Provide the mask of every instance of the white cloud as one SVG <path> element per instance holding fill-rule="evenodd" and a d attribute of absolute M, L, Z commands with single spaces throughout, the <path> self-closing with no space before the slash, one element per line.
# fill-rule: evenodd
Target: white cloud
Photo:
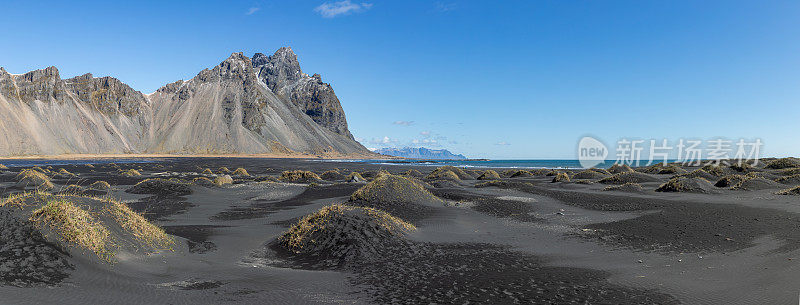
<path fill-rule="evenodd" d="M 410 126 L 414 124 L 414 121 L 397 121 L 393 122 L 393 125 Z"/>
<path fill-rule="evenodd" d="M 370 141 L 370 143 L 375 144 L 383 144 L 383 145 L 387 144 L 396 143 L 397 141 L 396 139 L 392 139 L 387 136 L 382 137 L 384 138 L 372 138 Z"/>
<path fill-rule="evenodd" d="M 497 145 L 505 146 L 512 145 L 509 143 L 504 141 L 500 141 L 502 142 L 498 142 L 494 144 Z"/>
<path fill-rule="evenodd" d="M 250 7 L 246 13 L 246 15 L 251 15 L 255 13 L 261 9 L 258 7 L 251 7 L 251 9 Z"/>
<path fill-rule="evenodd" d="M 359 13 L 369 9 L 374 5 L 371 3 L 354 3 L 349 0 L 343 0 L 345 1 L 331 2 L 327 2 L 322 4 L 315 8 L 315 11 L 319 13 L 323 17 L 328 18 L 332 18 L 341 15 L 345 15 L 355 13 Z"/>
<path fill-rule="evenodd" d="M 419 133 L 421 134 L 420 135 L 424 136 L 428 136 L 432 133 L 429 131 L 423 131 Z"/>

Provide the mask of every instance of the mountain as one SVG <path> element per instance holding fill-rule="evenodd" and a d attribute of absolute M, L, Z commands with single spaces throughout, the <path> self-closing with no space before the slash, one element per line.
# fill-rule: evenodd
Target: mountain
<path fill-rule="evenodd" d="M 344 111 L 331 86 L 322 82 L 320 75 L 309 76 L 301 71 L 297 57 L 289 47 L 283 47 L 269 57 L 258 53 L 251 59 L 241 53 L 235 53 L 215 67 L 203 70 L 190 80 L 167 84 L 151 94 L 143 94 L 113 77 L 98 77 L 88 74 L 62 80 L 56 67 L 51 67 L 19 75 L 11 74 L 0 66 L 0 155 L 117 154 L 129 153 L 154 154 L 307 154 L 323 156 L 372 156 L 370 152 L 355 140 L 348 129 Z"/>
<path fill-rule="evenodd" d="M 417 148 L 406 147 L 401 149 L 395 148 L 382 148 L 375 151 L 377 153 L 384 155 L 416 159 L 445 160 L 456 160 L 467 159 L 465 156 L 460 154 L 456 155 L 445 149 L 437 150 L 428 149 L 423 147 Z"/>

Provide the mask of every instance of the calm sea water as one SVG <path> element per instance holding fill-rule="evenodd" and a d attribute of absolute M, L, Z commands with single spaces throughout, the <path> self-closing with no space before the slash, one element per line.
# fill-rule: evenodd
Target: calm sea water
<path fill-rule="evenodd" d="M 578 160 L 424 160 L 426 161 L 418 160 L 333 160 L 341 162 L 359 162 L 384 165 L 422 165 L 437 166 L 450 165 L 460 167 L 493 168 L 541 168 L 564 169 L 575 169 L 582 168 Z M 607 160 L 595 167 L 602 168 L 607 168 L 614 164 L 616 160 Z M 630 165 L 634 167 L 639 166 L 644 166 L 648 164 L 648 160 L 641 160 Z M 670 163 L 675 160 L 669 160 Z"/>

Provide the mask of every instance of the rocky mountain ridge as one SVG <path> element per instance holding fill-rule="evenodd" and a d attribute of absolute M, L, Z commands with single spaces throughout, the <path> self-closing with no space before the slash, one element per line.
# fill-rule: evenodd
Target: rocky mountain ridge
<path fill-rule="evenodd" d="M 153 153 L 186 154 L 265 154 L 372 155 L 369 151 L 353 139 L 347 127 L 344 112 L 330 85 L 322 82 L 320 77 L 303 74 L 296 56 L 290 48 L 280 48 L 272 57 L 257 53 L 252 60 L 241 53 L 235 53 L 214 68 L 203 70 L 190 80 L 173 82 L 146 96 L 113 77 L 94 77 L 88 74 L 61 80 L 58 69 L 53 67 L 17 75 L 0 68 L 0 156 L 29 155 Z"/>

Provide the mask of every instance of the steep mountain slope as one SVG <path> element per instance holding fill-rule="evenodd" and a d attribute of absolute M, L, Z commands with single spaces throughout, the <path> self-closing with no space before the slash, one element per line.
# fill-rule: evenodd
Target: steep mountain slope
<path fill-rule="evenodd" d="M 320 125 L 334 132 L 354 139 L 348 129 L 344 111 L 338 99 L 330 85 L 322 82 L 321 76 L 317 74 L 310 76 L 302 72 L 296 54 L 288 47 L 282 47 L 270 57 L 257 52 L 253 58 L 253 65 L 257 70 L 259 78 L 280 98 L 295 105 Z"/>
<path fill-rule="evenodd" d="M 320 155 L 371 155 L 369 151 L 353 139 L 348 129 L 338 100 L 328 84 L 306 84 L 315 79 L 302 74 L 296 64 L 297 77 L 276 76 L 267 79 L 292 79 L 290 85 L 275 86 L 276 90 L 284 92 L 288 87 L 305 89 L 292 89 L 296 97 L 283 98 L 276 96 L 264 80 L 258 76 L 264 69 L 239 52 L 235 53 L 219 65 L 202 71 L 193 79 L 169 84 L 149 95 L 143 95 L 116 79 L 109 77 L 95 78 L 90 74 L 62 80 L 55 66 L 15 76 L 0 68 L 0 155 L 42 155 L 96 153 L 248 154 L 279 153 L 285 154 L 300 153 Z M 315 112 L 315 104 L 332 111 Z"/>

